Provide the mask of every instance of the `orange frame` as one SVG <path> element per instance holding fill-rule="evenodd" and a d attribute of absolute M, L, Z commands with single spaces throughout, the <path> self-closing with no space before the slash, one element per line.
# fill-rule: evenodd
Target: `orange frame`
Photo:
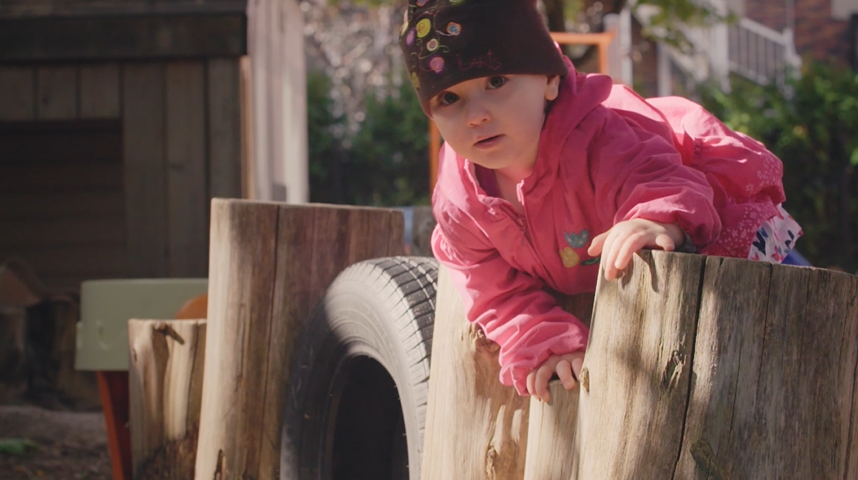
<path fill-rule="evenodd" d="M 599 73 L 608 74 L 608 54 L 607 50 L 614 37 L 614 32 L 594 33 L 578 33 L 552 32 L 551 35 L 553 40 L 559 44 L 570 45 L 593 45 L 598 47 L 599 55 Z M 440 134 L 434 122 L 430 119 L 429 124 L 430 146 L 430 194 L 434 189 L 437 179 L 438 160 L 440 149 Z"/>

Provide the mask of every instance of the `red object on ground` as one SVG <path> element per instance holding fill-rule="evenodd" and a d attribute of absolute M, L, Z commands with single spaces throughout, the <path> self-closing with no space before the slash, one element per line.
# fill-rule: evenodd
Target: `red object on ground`
<path fill-rule="evenodd" d="M 114 480 L 132 480 L 132 469 L 131 446 L 129 423 L 129 384 L 127 371 L 98 371 L 97 376 L 101 401 L 105 418 L 108 442 Z"/>

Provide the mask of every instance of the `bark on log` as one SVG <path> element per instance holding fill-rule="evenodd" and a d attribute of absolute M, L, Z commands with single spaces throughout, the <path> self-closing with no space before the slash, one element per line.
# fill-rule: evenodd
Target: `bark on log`
<path fill-rule="evenodd" d="M 235 200 L 213 199 L 212 204 L 208 318 L 209 322 L 200 434 L 196 466 L 196 480 L 238 479 L 279 480 L 281 431 L 291 353 L 309 315 L 337 274 L 356 261 L 402 254 L 404 229 L 402 214 L 395 210 L 315 205 L 293 205 Z"/>
<path fill-rule="evenodd" d="M 783 266 L 727 258 L 646 251 L 635 257 L 631 268 L 619 282 L 599 282 L 590 341 L 582 375 L 582 388 L 571 392 L 552 390 L 552 405 L 543 406 L 541 414 L 575 426 L 575 434 L 550 428 L 530 429 L 529 439 L 543 451 L 533 455 L 528 449 L 528 468 L 542 468 L 541 479 L 702 479 L 787 478 L 841 479 L 858 478 L 858 393 L 854 390 L 858 355 L 858 277 L 829 270 Z M 551 458 L 545 446 L 571 454 Z"/>
<path fill-rule="evenodd" d="M 183 480 L 193 478 L 200 416 L 206 337 L 206 320 L 133 320 L 128 321 L 129 351 L 130 426 L 133 470 L 133 479 Z"/>
<path fill-rule="evenodd" d="M 479 328 L 467 321 L 460 296 L 451 283 L 448 270 L 442 266 L 439 270 L 428 405 L 424 441 L 422 480 L 477 480 L 481 479 L 502 480 L 517 480 L 523 477 L 528 427 L 529 397 L 518 396 L 514 389 L 500 384 L 497 345 L 486 339 Z M 557 297 L 561 306 L 588 323 L 593 301 L 592 294 L 572 297 Z"/>

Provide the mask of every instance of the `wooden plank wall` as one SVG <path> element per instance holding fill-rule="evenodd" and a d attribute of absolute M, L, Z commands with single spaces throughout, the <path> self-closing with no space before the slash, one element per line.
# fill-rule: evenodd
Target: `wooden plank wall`
<path fill-rule="evenodd" d="M 42 16 L 75 16 L 111 14 L 116 15 L 134 15 L 160 13 L 243 12 L 246 7 L 247 0 L 3 0 L 0 4 L 0 18 L 8 18 Z"/>
<path fill-rule="evenodd" d="M 33 267 L 41 281 L 50 288 L 73 288 L 86 278 L 107 278 L 124 276 L 127 270 L 124 236 L 125 213 L 122 193 L 121 134 L 119 121 L 102 121 L 56 122 L 28 122 L 0 126 L 0 262 L 11 257 L 22 258 Z"/>
<path fill-rule="evenodd" d="M 92 278 L 119 276 L 142 277 L 194 277 L 207 276 L 209 203 L 211 197 L 242 197 L 242 156 L 248 149 L 242 145 L 242 118 L 240 58 L 221 59 L 88 64 L 0 66 L 0 133 L 37 125 L 45 131 L 45 140 L 58 131 L 77 128 L 93 120 L 113 120 L 120 160 L 114 167 L 119 189 L 110 200 L 87 197 L 87 202 L 123 209 L 124 225 L 118 235 L 125 249 L 121 267 L 99 273 L 92 271 Z M 21 190 L 25 178 L 60 190 L 77 180 L 86 196 L 95 186 L 87 184 L 102 178 L 79 158 L 52 165 L 50 176 L 26 166 L 34 160 L 25 151 L 13 159 L 0 150 L 0 161 L 9 171 L 0 175 L 0 217 L 8 210 L 19 223 L 32 212 L 35 203 L 56 213 L 56 220 L 45 224 L 40 232 L 47 235 L 69 227 L 74 220 L 61 216 L 65 203 L 46 201 L 48 191 L 18 191 L 13 199 L 2 184 L 16 185 Z M 28 254 L 37 262 L 48 262 L 50 255 L 37 249 Z M 95 256 L 79 256 L 78 262 L 102 263 L 108 260 Z M 0 237 L 11 238 L 10 228 L 0 228 Z"/>

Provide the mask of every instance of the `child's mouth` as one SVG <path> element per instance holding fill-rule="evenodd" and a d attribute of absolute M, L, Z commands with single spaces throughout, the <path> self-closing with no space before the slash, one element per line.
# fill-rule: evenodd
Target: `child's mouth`
<path fill-rule="evenodd" d="M 474 144 L 478 148 L 489 148 L 495 146 L 501 139 L 502 135 L 496 135 L 491 137 L 489 137 L 478 141 Z"/>

